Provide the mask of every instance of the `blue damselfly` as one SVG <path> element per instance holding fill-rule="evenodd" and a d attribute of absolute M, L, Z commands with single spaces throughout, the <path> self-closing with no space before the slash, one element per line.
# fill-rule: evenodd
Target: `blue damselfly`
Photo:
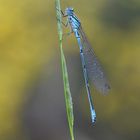
<path fill-rule="evenodd" d="M 78 42 L 82 64 L 83 71 L 85 82 L 88 98 L 90 107 L 92 123 L 95 123 L 96 119 L 96 114 L 92 100 L 89 85 L 89 79 L 92 81 L 98 91 L 104 95 L 107 94 L 110 88 L 110 86 L 108 80 L 107 80 L 104 72 L 97 58 L 93 49 L 88 41 L 88 40 L 82 28 L 80 20 L 77 17 L 74 12 L 74 9 L 70 7 L 68 7 L 67 9 L 66 7 L 65 13 L 62 12 L 63 17 L 67 17 L 67 21 L 65 25 L 62 21 L 62 24 L 66 26 L 70 26 L 71 30 L 71 33 L 75 33 L 74 34 Z"/>

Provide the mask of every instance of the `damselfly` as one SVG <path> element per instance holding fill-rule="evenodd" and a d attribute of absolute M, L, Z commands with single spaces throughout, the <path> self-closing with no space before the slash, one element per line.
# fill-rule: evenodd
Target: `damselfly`
<path fill-rule="evenodd" d="M 83 71 L 85 82 L 88 98 L 90 107 L 92 123 L 95 123 L 96 119 L 96 114 L 92 100 L 92 99 L 89 86 L 89 80 L 90 78 L 92 82 L 93 80 L 93 83 L 98 91 L 103 94 L 107 94 L 110 88 L 108 80 L 107 80 L 104 72 L 96 56 L 95 57 L 95 53 L 87 39 L 87 38 L 82 28 L 80 20 L 77 17 L 74 12 L 74 9 L 70 7 L 66 8 L 65 13 L 64 14 L 61 10 L 63 16 L 66 17 L 67 17 L 67 21 L 65 25 L 62 21 L 62 23 L 66 26 L 68 26 L 68 24 L 71 28 L 71 34 L 72 32 L 74 33 L 79 45 L 80 53 L 82 64 Z"/>

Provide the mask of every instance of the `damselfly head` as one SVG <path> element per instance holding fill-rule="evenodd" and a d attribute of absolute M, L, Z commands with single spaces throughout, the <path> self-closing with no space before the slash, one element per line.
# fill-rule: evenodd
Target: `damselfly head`
<path fill-rule="evenodd" d="M 68 7 L 69 8 L 66 8 L 65 13 L 67 16 L 68 14 L 68 16 L 73 14 L 74 10 L 72 7 Z"/>

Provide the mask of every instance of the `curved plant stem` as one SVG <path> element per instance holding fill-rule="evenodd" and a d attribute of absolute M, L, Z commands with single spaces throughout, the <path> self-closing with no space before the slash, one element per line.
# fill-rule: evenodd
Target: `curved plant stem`
<path fill-rule="evenodd" d="M 64 54 L 62 46 L 62 38 L 63 34 L 62 27 L 62 17 L 61 13 L 60 0 L 55 0 L 56 10 L 57 21 L 58 31 L 59 39 L 59 43 L 61 58 L 62 72 L 63 76 L 64 92 L 66 107 L 66 109 L 68 121 L 70 132 L 71 140 L 74 140 L 74 136 L 73 129 L 74 122 L 73 107 L 72 99 L 70 89 L 68 75 L 66 63 Z"/>

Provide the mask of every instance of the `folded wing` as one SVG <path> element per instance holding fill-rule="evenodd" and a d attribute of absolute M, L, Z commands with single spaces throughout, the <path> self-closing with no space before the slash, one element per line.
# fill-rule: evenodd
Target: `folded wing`
<path fill-rule="evenodd" d="M 95 54 L 95 53 L 87 39 L 87 38 L 83 30 L 82 31 L 82 27 L 80 27 L 79 32 L 81 36 L 83 43 L 82 41 L 83 45 L 83 51 L 85 59 L 86 66 L 88 75 L 88 77 L 93 83 L 98 91 L 104 95 L 106 95 L 108 92 L 110 88 L 110 86 L 105 74 Z"/>

